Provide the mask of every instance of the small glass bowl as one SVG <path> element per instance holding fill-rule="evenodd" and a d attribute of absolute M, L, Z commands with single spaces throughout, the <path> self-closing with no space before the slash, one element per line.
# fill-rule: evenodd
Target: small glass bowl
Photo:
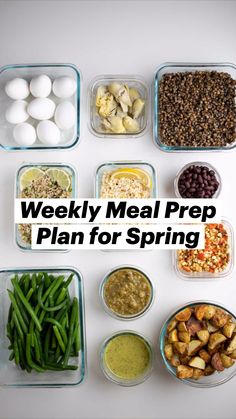
<path fill-rule="evenodd" d="M 105 310 L 108 314 L 114 318 L 121 320 L 134 320 L 139 318 L 149 311 L 152 306 L 154 301 L 155 293 L 154 286 L 149 276 L 142 270 L 139 267 L 131 265 L 122 265 L 116 267 L 108 272 L 105 276 L 100 285 L 99 290 L 99 294 L 101 302 Z M 139 272 L 140 273 L 145 277 L 148 282 L 150 286 L 151 293 L 149 302 L 148 303 L 141 311 L 136 314 L 130 315 L 123 315 L 118 313 L 114 311 L 107 305 L 104 294 L 104 288 L 111 275 L 116 272 L 120 270 L 125 270 L 123 269 L 127 269 Z"/>
<path fill-rule="evenodd" d="M 20 198 L 20 180 L 21 176 L 27 169 L 32 168 L 38 168 L 44 170 L 47 168 L 57 168 L 63 170 L 67 172 L 71 178 L 71 189 L 72 187 L 71 196 L 72 199 L 77 197 L 77 173 L 75 168 L 71 164 L 55 163 L 25 163 L 20 166 L 16 173 L 15 184 L 15 198 Z M 26 251 L 38 252 L 41 250 L 32 249 L 30 244 L 26 243 L 22 238 L 19 229 L 18 224 L 15 224 L 14 234 L 15 238 L 15 243 L 21 250 Z M 48 251 L 52 251 L 56 252 L 57 250 L 49 249 Z M 59 250 L 59 252 L 65 252 L 65 250 Z"/>
<path fill-rule="evenodd" d="M 208 168 L 209 170 L 213 170 L 215 173 L 216 180 L 217 180 L 219 184 L 218 188 L 212 198 L 216 198 L 220 195 L 222 187 L 222 182 L 221 177 L 219 173 L 215 168 L 215 167 L 208 163 L 199 161 L 195 161 L 187 164 L 181 169 L 178 172 L 175 178 L 174 183 L 174 188 L 175 194 L 177 198 L 183 198 L 180 193 L 179 190 L 178 186 L 179 180 L 180 177 L 185 170 L 191 166 L 204 166 Z"/>
<path fill-rule="evenodd" d="M 150 176 L 152 180 L 151 196 L 149 197 L 154 198 L 158 197 L 157 196 L 157 180 L 156 171 L 154 167 L 149 163 L 148 162 L 136 161 L 116 161 L 114 162 L 106 162 L 98 166 L 96 171 L 95 178 L 95 198 L 100 198 L 100 193 L 102 182 L 103 175 L 108 172 L 118 169 L 127 167 L 128 168 L 138 168 L 146 171 Z"/>
<path fill-rule="evenodd" d="M 228 264 L 225 270 L 221 272 L 216 273 L 204 272 L 188 272 L 180 270 L 178 266 L 178 251 L 175 250 L 172 252 L 174 269 L 177 275 L 182 279 L 190 281 L 211 281 L 217 279 L 225 278 L 231 274 L 234 267 L 234 234 L 232 225 L 226 220 L 224 218 L 221 223 L 222 223 L 226 230 L 228 234 L 230 259 Z"/>
<path fill-rule="evenodd" d="M 140 76 L 126 75 L 107 75 L 103 76 L 99 76 L 92 80 L 89 89 L 89 97 L 88 102 L 89 106 L 88 113 L 90 115 L 89 126 L 90 131 L 98 137 L 103 138 L 114 138 L 118 139 L 125 138 L 136 138 L 141 136 L 145 133 L 148 128 L 148 115 L 149 95 L 148 88 L 144 80 Z M 98 87 L 102 85 L 108 85 L 114 81 L 119 83 L 126 84 L 130 87 L 136 88 L 140 93 L 141 98 L 145 101 L 144 111 L 139 119 L 140 123 L 140 131 L 135 133 L 126 133 L 120 134 L 105 132 L 101 127 L 101 120 L 97 112 L 96 105 L 96 95 Z"/>
<path fill-rule="evenodd" d="M 80 137 L 80 106 L 81 84 L 81 76 L 77 67 L 73 64 L 53 63 L 43 63 L 41 64 L 20 64 L 8 65 L 0 68 L 0 148 L 8 151 L 21 150 L 58 150 L 63 149 L 67 150 L 73 148 L 78 144 Z M 62 137 L 60 143 L 55 146 L 43 144 L 37 140 L 32 146 L 21 146 L 16 143 L 13 138 L 13 129 L 14 125 L 7 122 L 5 116 L 6 108 L 14 101 L 5 94 L 5 87 L 6 83 L 16 77 L 24 78 L 28 81 L 41 74 L 47 74 L 53 81 L 56 77 L 67 76 L 71 77 L 76 81 L 77 89 L 71 98 L 67 98 L 75 106 L 77 117 L 75 123 L 71 129 L 62 131 Z M 48 97 L 53 99 L 56 104 L 62 100 L 57 98 L 51 93 Z M 38 124 L 33 119 L 29 118 L 29 122 L 34 125 Z M 29 95 L 26 101 L 29 97 L 32 101 L 33 96 Z"/>
<path fill-rule="evenodd" d="M 160 333 L 159 342 L 159 346 L 161 357 L 163 361 L 168 372 L 178 380 L 185 384 L 195 387 L 202 388 L 206 388 L 215 387 L 219 385 L 224 384 L 236 375 L 236 363 L 229 368 L 225 368 L 225 370 L 221 372 L 216 372 L 209 376 L 202 377 L 198 380 L 188 379 L 181 379 L 177 377 L 176 372 L 176 368 L 172 366 L 166 358 L 164 350 L 165 343 L 165 339 L 167 332 L 167 328 L 169 323 L 175 315 L 186 308 L 201 305 L 207 304 L 212 305 L 229 313 L 232 317 L 235 322 L 236 320 L 236 316 L 227 308 L 219 303 L 208 301 L 198 301 L 190 302 L 182 306 L 177 309 L 172 313 L 168 317 L 163 326 Z"/>
<path fill-rule="evenodd" d="M 86 349 L 85 330 L 84 307 L 83 284 L 83 279 L 81 274 L 77 269 L 70 267 L 42 267 L 38 268 L 2 268 L 0 271 L 0 366 L 0 386 L 9 387 L 66 387 L 80 385 L 84 380 L 86 372 Z M 27 273 L 38 273 L 46 270 L 49 274 L 58 275 L 64 274 L 67 278 L 71 273 L 74 273 L 74 277 L 69 287 L 69 292 L 72 298 L 77 296 L 79 303 L 80 342 L 81 346 L 78 358 L 73 358 L 73 363 L 78 366 L 78 370 L 61 372 L 47 371 L 43 373 L 38 373 L 32 370 L 30 374 L 18 368 L 13 361 L 9 361 L 9 341 L 6 335 L 6 327 L 8 320 L 8 314 L 10 302 L 7 289 L 12 289 L 11 278 L 16 274 L 21 275 Z"/>
<path fill-rule="evenodd" d="M 231 144 L 221 147 L 217 146 L 209 147 L 200 147 L 178 146 L 169 146 L 165 144 L 159 134 L 159 85 L 160 81 L 164 74 L 168 73 L 204 71 L 209 71 L 226 72 L 230 74 L 232 78 L 236 80 L 236 66 L 231 63 L 183 63 L 171 62 L 169 63 L 165 63 L 159 66 L 155 74 L 154 79 L 154 84 L 153 123 L 153 135 L 155 143 L 162 151 L 169 152 L 196 152 L 194 151 L 202 152 L 231 150 L 236 147 L 236 140 Z"/>
<path fill-rule="evenodd" d="M 113 334 L 104 340 L 101 346 L 99 356 L 100 362 L 100 366 L 106 378 L 116 384 L 126 387 L 135 386 L 142 383 L 148 379 L 151 375 L 153 368 L 153 348 L 151 342 L 145 337 L 143 335 L 132 330 L 122 330 Z M 143 375 L 137 378 L 130 380 L 118 377 L 107 367 L 104 357 L 106 348 L 109 342 L 114 338 L 123 335 L 133 335 L 141 339 L 145 344 L 149 352 L 150 359 L 148 368 L 146 370 Z"/>

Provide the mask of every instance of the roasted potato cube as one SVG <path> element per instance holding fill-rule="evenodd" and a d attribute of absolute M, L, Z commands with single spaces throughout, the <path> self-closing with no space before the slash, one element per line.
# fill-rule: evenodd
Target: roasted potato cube
<path fill-rule="evenodd" d="M 194 368 L 193 372 L 192 379 L 197 380 L 201 377 L 202 377 L 204 373 L 201 369 L 195 368 Z"/>
<path fill-rule="evenodd" d="M 219 352 L 218 352 L 213 355 L 211 360 L 211 364 L 215 370 L 219 371 L 223 371 L 224 369 L 224 368 Z"/>
<path fill-rule="evenodd" d="M 222 353 L 220 355 L 222 363 L 224 367 L 225 368 L 229 368 L 233 365 L 235 361 L 230 357 Z"/>
<path fill-rule="evenodd" d="M 212 324 L 217 327 L 221 328 L 230 320 L 231 316 L 224 311 L 224 310 L 217 308 L 214 315 L 212 319 Z"/>
<path fill-rule="evenodd" d="M 207 329 L 209 333 L 213 333 L 217 331 L 218 329 L 219 331 L 219 327 L 214 326 L 210 321 L 207 321 L 206 324 Z"/>
<path fill-rule="evenodd" d="M 194 311 L 195 313 L 195 317 L 196 315 L 197 320 L 202 321 L 205 316 L 206 307 L 208 306 L 205 305 L 198 305 L 200 306 L 196 306 Z"/>
<path fill-rule="evenodd" d="M 172 344 L 166 344 L 164 348 L 164 352 L 167 359 L 170 360 L 171 360 L 171 359 L 173 355 L 173 348 Z"/>
<path fill-rule="evenodd" d="M 210 365 L 208 365 L 203 372 L 204 376 L 208 376 L 213 374 L 215 371 L 215 369 Z"/>
<path fill-rule="evenodd" d="M 233 334 L 235 328 L 235 324 L 231 322 L 229 322 L 224 326 L 222 331 L 224 335 L 228 338 L 231 338 Z"/>
<path fill-rule="evenodd" d="M 232 359 L 236 359 L 236 350 L 234 350 L 231 354 L 230 352 L 230 356 Z"/>
<path fill-rule="evenodd" d="M 177 368 L 177 377 L 181 379 L 192 378 L 193 374 L 193 368 L 183 365 L 179 365 Z"/>
<path fill-rule="evenodd" d="M 168 336 L 169 343 L 177 342 L 178 340 L 178 336 L 177 329 L 175 329 L 171 331 Z"/>
<path fill-rule="evenodd" d="M 176 321 L 178 320 L 172 319 L 169 323 L 167 327 L 167 333 L 169 333 L 174 329 L 176 328 L 178 322 Z"/>
<path fill-rule="evenodd" d="M 180 364 L 187 365 L 188 365 L 189 361 L 190 361 L 191 357 L 187 355 L 183 355 L 179 357 L 180 361 Z"/>
<path fill-rule="evenodd" d="M 194 368 L 201 369 L 199 370 L 204 370 L 205 368 L 205 361 L 200 357 L 198 356 L 196 356 L 190 360 L 189 365 L 190 366 Z"/>
<path fill-rule="evenodd" d="M 189 320 L 190 316 L 191 318 L 191 313 L 192 313 L 191 309 L 189 308 L 190 307 L 186 308 L 178 313 L 175 317 L 175 319 L 181 322 L 185 322 L 185 321 Z"/>
<path fill-rule="evenodd" d="M 201 349 L 198 354 L 199 354 L 200 357 L 207 363 L 209 363 L 211 359 L 211 355 L 204 349 Z"/>
<path fill-rule="evenodd" d="M 188 346 L 187 343 L 181 342 L 174 342 L 173 345 L 175 349 L 178 353 L 182 355 L 186 353 L 187 353 Z"/>
<path fill-rule="evenodd" d="M 220 344 L 226 340 L 226 338 L 223 334 L 216 332 L 214 333 L 212 333 L 209 338 L 208 348 L 211 350 L 213 350 Z"/>
<path fill-rule="evenodd" d="M 236 335 L 234 335 L 226 349 L 227 354 L 230 354 L 236 350 Z"/>
<path fill-rule="evenodd" d="M 205 308 L 205 310 L 204 319 L 209 320 L 214 316 L 216 309 L 214 306 L 210 305 L 206 305 Z"/>
<path fill-rule="evenodd" d="M 178 335 L 179 340 L 182 342 L 189 343 L 190 341 L 190 334 L 187 332 L 179 332 Z"/>
<path fill-rule="evenodd" d="M 210 335 L 208 331 L 209 330 L 203 330 L 205 329 L 201 330 L 198 332 L 197 333 L 198 338 L 200 339 L 203 344 L 207 344 L 207 343 L 209 339 Z"/>
<path fill-rule="evenodd" d="M 186 325 L 187 329 L 191 336 L 193 336 L 199 331 L 202 329 L 202 323 L 198 320 L 193 317 L 189 317 L 191 318 L 188 320 Z"/>
<path fill-rule="evenodd" d="M 190 356 L 194 354 L 201 348 L 202 344 L 203 343 L 199 340 L 193 340 L 189 342 L 188 347 L 188 355 L 190 355 Z"/>
<path fill-rule="evenodd" d="M 187 328 L 185 322 L 179 322 L 177 328 L 179 332 L 187 332 Z"/>
<path fill-rule="evenodd" d="M 171 359 L 170 362 L 172 366 L 177 367 L 179 364 L 180 366 L 180 360 L 178 354 L 174 354 Z"/>

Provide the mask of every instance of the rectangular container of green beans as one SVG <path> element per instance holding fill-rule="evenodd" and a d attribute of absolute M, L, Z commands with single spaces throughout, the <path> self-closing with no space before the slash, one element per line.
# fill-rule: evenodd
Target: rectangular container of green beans
<path fill-rule="evenodd" d="M 70 267 L 49 268 L 13 268 L 0 270 L 0 386 L 21 387 L 58 387 L 73 386 L 81 384 L 85 378 L 86 368 L 86 350 L 83 287 L 83 280 L 79 271 Z"/>

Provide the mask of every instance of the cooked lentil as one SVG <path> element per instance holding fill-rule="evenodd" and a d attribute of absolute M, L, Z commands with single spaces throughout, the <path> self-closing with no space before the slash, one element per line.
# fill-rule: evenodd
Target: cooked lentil
<path fill-rule="evenodd" d="M 159 86 L 159 134 L 162 143 L 168 146 L 211 147 L 224 147 L 233 143 L 236 139 L 236 119 L 235 92 L 236 82 L 227 72 L 207 71 L 196 71 L 194 72 L 181 72 L 165 74 L 160 81 Z"/>
<path fill-rule="evenodd" d="M 104 287 L 104 300 L 109 309 L 121 316 L 131 316 L 143 312 L 150 302 L 151 296 L 151 285 L 146 276 L 137 270 L 128 268 L 126 269 L 120 269 L 112 273 L 107 280 Z"/>

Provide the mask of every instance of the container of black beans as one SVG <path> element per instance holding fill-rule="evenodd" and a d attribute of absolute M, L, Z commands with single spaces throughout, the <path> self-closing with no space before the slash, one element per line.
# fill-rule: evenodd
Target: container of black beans
<path fill-rule="evenodd" d="M 177 174 L 175 179 L 174 184 L 175 193 L 178 198 L 215 198 L 219 196 L 221 189 L 221 179 L 219 174 L 213 166 L 208 163 L 202 162 L 193 162 L 184 166 Z"/>

